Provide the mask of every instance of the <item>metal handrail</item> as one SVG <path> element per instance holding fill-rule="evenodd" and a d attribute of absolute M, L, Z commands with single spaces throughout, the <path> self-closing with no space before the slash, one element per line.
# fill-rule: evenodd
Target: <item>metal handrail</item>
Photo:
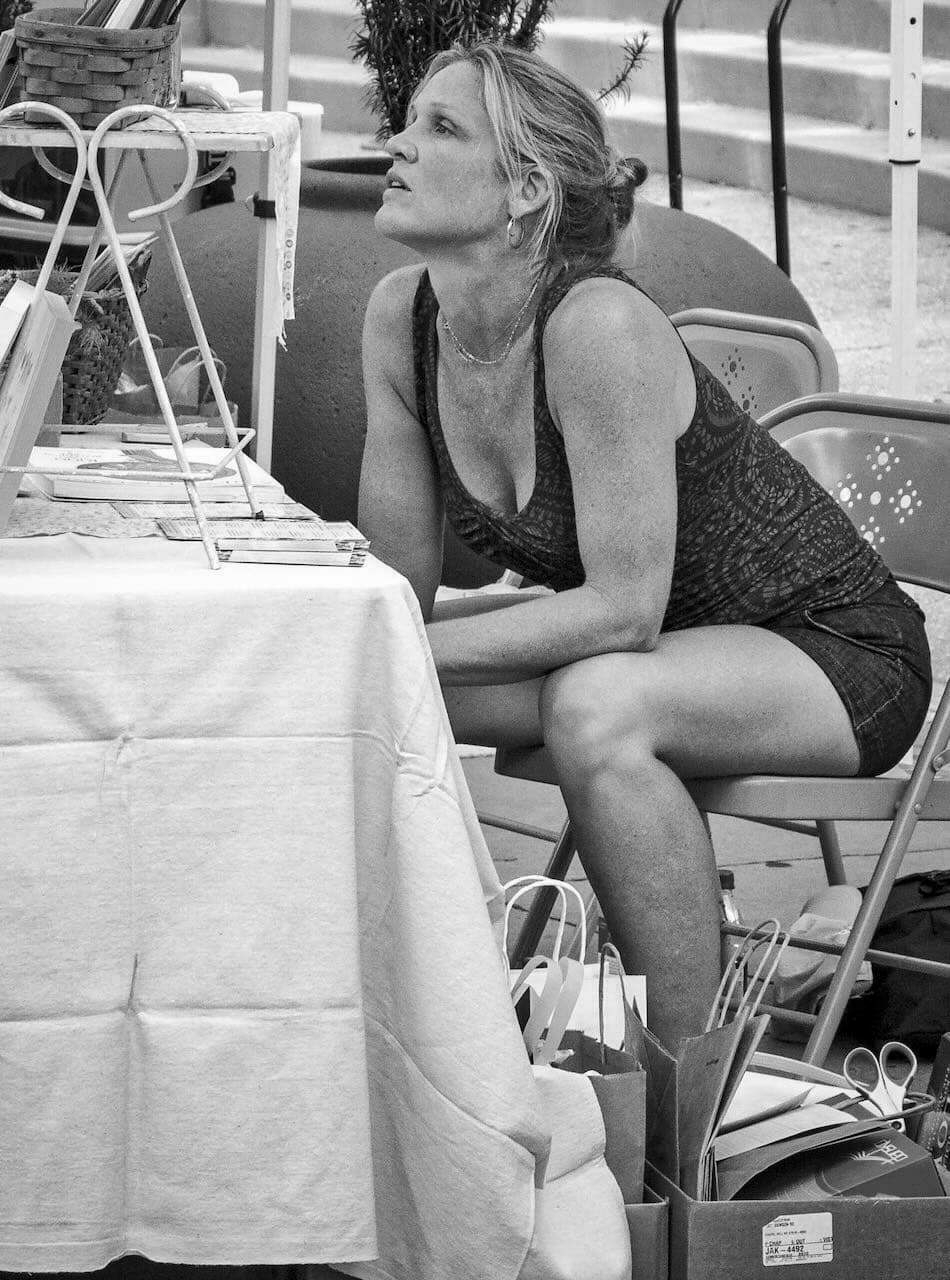
<path fill-rule="evenodd" d="M 790 262 L 788 208 L 788 195 L 781 44 L 782 27 L 792 0 L 779 0 L 770 17 L 767 33 L 767 56 L 773 198 L 777 266 L 790 277 Z"/>
<path fill-rule="evenodd" d="M 662 20 L 663 57 L 669 191 L 670 207 L 682 210 L 682 166 L 679 109 L 678 69 L 676 47 L 676 21 L 684 0 L 668 0 Z"/>
<path fill-rule="evenodd" d="M 781 44 L 782 27 L 793 0 L 778 0 L 771 14 L 767 31 L 767 60 L 773 200 L 777 265 L 790 277 L 790 258 L 788 212 L 788 193 Z M 676 44 L 676 23 L 684 0 L 668 0 L 662 19 L 663 56 L 669 193 L 670 206 L 679 210 L 683 208 L 682 191 L 683 183 L 677 49 Z"/>

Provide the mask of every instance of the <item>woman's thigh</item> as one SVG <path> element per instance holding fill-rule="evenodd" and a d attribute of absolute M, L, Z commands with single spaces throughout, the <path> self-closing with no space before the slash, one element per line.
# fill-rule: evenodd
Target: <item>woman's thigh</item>
<path fill-rule="evenodd" d="M 539 704 L 543 680 L 539 679 L 501 685 L 453 687 L 443 688 L 443 695 L 456 740 L 468 744 L 498 747 L 538 746 L 543 740 Z"/>
<path fill-rule="evenodd" d="M 681 776 L 715 776 L 753 772 L 854 774 L 858 768 L 859 754 L 849 715 L 835 688 L 820 667 L 797 646 L 773 632 L 747 625 L 701 627 L 663 633 L 653 652 L 608 654 L 563 668 L 550 678 L 543 697 L 549 735 L 558 734 L 562 748 L 573 732 L 596 751 L 599 743 L 626 743 L 654 754 Z"/>
<path fill-rule="evenodd" d="M 527 746 L 544 742 L 541 708 L 542 690 L 549 719 L 554 716 L 562 743 L 589 744 L 596 751 L 628 744 L 651 751 L 683 777 L 762 772 L 853 774 L 858 767 L 858 750 L 848 714 L 831 682 L 818 665 L 789 640 L 760 628 L 734 625 L 706 627 L 663 633 L 654 651 L 605 654 L 572 664 L 545 678 L 514 684 L 444 689 L 446 703 L 457 740 L 487 746 Z"/>

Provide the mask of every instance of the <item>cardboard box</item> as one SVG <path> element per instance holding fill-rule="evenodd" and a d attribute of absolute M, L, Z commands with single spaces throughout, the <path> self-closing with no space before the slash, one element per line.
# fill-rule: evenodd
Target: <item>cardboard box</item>
<path fill-rule="evenodd" d="M 821 1269 L 792 1272 L 794 1280 L 813 1274 L 820 1280 L 946 1280 L 950 1271 L 950 1198 L 901 1199 L 841 1197 L 826 1200 L 697 1202 L 684 1195 L 678 1188 L 648 1165 L 646 1174 L 651 1188 L 670 1201 L 670 1280 L 776 1280 L 776 1268 L 813 1265 Z"/>
<path fill-rule="evenodd" d="M 917 1140 L 930 1151 L 936 1161 L 950 1170 L 950 1033 L 944 1033 L 937 1049 L 927 1090 L 936 1100 L 935 1111 L 922 1117 L 916 1133 Z"/>

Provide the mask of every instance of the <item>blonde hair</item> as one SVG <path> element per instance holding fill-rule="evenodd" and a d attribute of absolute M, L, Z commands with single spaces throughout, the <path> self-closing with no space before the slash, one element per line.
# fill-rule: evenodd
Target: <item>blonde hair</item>
<path fill-rule="evenodd" d="M 622 159 L 608 141 L 603 113 L 592 97 L 575 82 L 536 55 L 509 43 L 481 41 L 468 45 L 457 45 L 434 56 L 416 91 L 442 69 L 461 62 L 471 65 L 479 76 L 483 103 L 494 131 L 502 173 L 516 186 L 529 169 L 536 167 L 546 175 L 552 194 L 528 231 L 527 246 L 534 263 L 580 270 L 610 261 L 633 214 L 634 192 L 646 176 L 646 168 L 639 159 Z"/>

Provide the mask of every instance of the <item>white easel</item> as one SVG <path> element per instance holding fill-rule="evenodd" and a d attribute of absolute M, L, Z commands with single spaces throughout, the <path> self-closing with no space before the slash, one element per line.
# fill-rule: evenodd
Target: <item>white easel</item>
<path fill-rule="evenodd" d="M 199 480 L 215 478 L 233 461 L 237 464 L 252 515 L 259 515 L 242 450 L 256 434 L 254 428 L 238 437 L 219 375 L 174 236 L 168 211 L 188 195 L 193 186 L 213 181 L 229 162 L 232 151 L 258 151 L 266 156 L 261 169 L 270 176 L 269 155 L 286 114 L 266 113 L 252 118 L 213 112 L 174 112 L 142 105 L 121 107 L 105 118 L 87 138 L 60 110 L 41 103 L 17 104 L 0 113 L 0 145 L 30 146 L 45 171 L 72 185 L 47 254 L 47 280 L 82 184 L 94 192 L 99 216 L 70 300 L 74 315 L 102 239 L 107 242 L 128 303 L 145 362 L 176 456 L 178 470 L 166 472 L 124 472 L 125 479 L 181 479 L 185 485 L 211 568 L 220 566 L 196 485 Z M 225 431 L 229 448 L 213 473 L 199 475 L 192 473 L 115 225 L 114 202 L 126 152 L 137 152 L 155 204 L 129 213 L 130 222 L 157 216 L 162 239 L 169 256 Z M 147 161 L 150 150 L 184 149 L 187 170 L 174 196 L 160 202 Z M 267 292 L 258 291 L 257 311 L 273 332 L 272 349 L 276 342 L 274 292 L 278 287 L 274 265 L 276 254 L 276 226 L 267 218 L 261 240 L 261 254 L 268 245 L 275 256 L 259 262 L 259 276 L 268 286 Z M 59 126 L 65 123 L 77 150 L 77 173 L 64 174 L 45 154 L 44 148 L 64 144 L 63 129 L 10 122 L 27 108 L 52 115 Z M 121 150 L 110 187 L 106 192 L 99 174 L 99 148 Z M 197 150 L 227 152 L 215 170 L 197 179 Z M 42 210 L 0 193 L 0 201 L 28 216 L 42 218 Z M 273 397 L 273 359 L 262 380 L 255 360 L 259 397 L 269 390 L 270 404 Z M 141 118 L 127 128 L 116 127 L 131 115 Z M 275 195 L 276 178 L 268 177 Z"/>

